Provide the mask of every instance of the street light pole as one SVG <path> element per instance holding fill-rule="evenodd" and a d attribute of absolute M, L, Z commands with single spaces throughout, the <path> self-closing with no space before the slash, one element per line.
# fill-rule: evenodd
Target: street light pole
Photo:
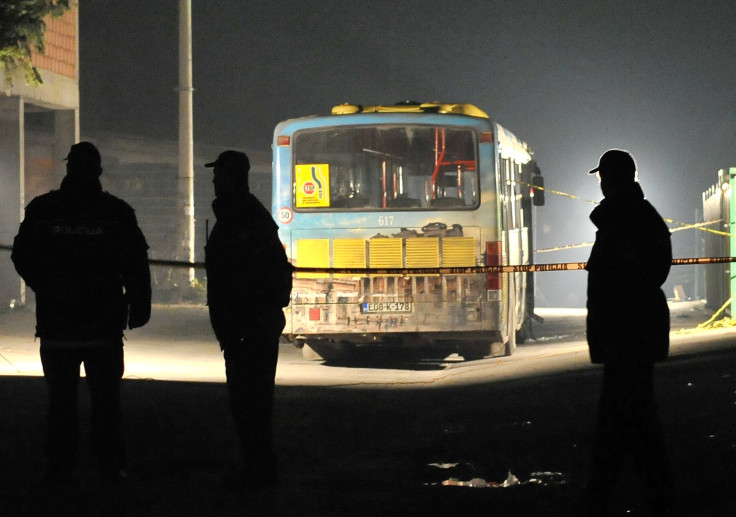
<path fill-rule="evenodd" d="M 736 197 L 734 194 L 736 191 L 736 168 L 732 167 L 729 170 L 729 222 L 728 226 L 729 238 L 729 251 L 731 257 L 736 256 L 736 239 L 735 235 L 736 229 Z M 730 311 L 730 319 L 736 319 L 736 264 L 732 263 L 729 266 L 729 274 L 730 278 L 729 287 L 729 294 L 731 298 Z"/>
<path fill-rule="evenodd" d="M 178 182 L 179 204 L 179 217 L 183 216 L 180 234 L 182 238 L 181 245 L 182 259 L 193 263 L 195 258 L 194 180 L 193 175 L 193 98 L 192 75 L 191 12 L 191 0 L 179 0 L 179 7 L 179 165 Z M 189 268 L 187 277 L 188 285 L 192 285 L 194 278 L 194 268 Z"/>

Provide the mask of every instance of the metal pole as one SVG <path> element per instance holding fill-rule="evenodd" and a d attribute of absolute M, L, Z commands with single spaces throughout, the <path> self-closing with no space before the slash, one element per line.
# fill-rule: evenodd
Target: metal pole
<path fill-rule="evenodd" d="M 19 152 L 18 156 L 19 188 L 19 221 L 23 221 L 25 214 L 26 195 L 25 176 L 25 171 L 26 167 L 25 162 L 25 103 L 23 97 L 18 97 L 18 116 Z M 20 305 L 25 307 L 27 295 L 26 285 L 25 281 L 20 281 Z"/>
<path fill-rule="evenodd" d="M 729 168 L 729 189 L 728 193 L 729 199 L 729 248 L 731 257 L 736 256 L 736 240 L 735 236 L 736 226 L 736 199 L 734 199 L 734 190 L 736 187 L 736 167 Z M 732 262 L 730 265 L 730 295 L 731 299 L 730 316 L 732 319 L 736 317 L 736 301 L 734 300 L 736 293 L 736 265 Z"/>
<path fill-rule="evenodd" d="M 180 0 L 179 5 L 179 149 L 179 198 L 181 205 L 179 214 L 184 216 L 182 240 L 182 255 L 188 262 L 195 262 L 194 182 L 193 177 L 193 108 L 191 22 L 191 0 Z M 194 282 L 194 269 L 189 269 L 188 276 L 189 286 Z"/>

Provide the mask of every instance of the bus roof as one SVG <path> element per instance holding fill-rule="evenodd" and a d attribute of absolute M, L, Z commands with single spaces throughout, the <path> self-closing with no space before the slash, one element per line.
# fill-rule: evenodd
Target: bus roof
<path fill-rule="evenodd" d="M 447 103 L 433 102 L 429 103 L 407 102 L 394 105 L 387 105 L 365 106 L 347 103 L 333 107 L 332 112 L 333 115 L 345 115 L 361 113 L 427 113 L 456 114 L 488 119 L 489 117 L 486 113 L 472 104 L 462 103 Z"/>

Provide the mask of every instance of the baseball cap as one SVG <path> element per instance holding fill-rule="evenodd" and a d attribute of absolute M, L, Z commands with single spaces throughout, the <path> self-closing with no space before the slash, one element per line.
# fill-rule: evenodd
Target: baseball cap
<path fill-rule="evenodd" d="M 246 154 L 244 153 L 232 150 L 227 150 L 219 154 L 219 155 L 215 161 L 207 163 L 203 166 L 210 168 L 217 166 L 223 166 L 235 171 L 239 171 L 248 172 L 250 168 L 249 160 Z"/>
<path fill-rule="evenodd" d="M 87 141 L 83 141 L 76 144 L 72 145 L 68 154 L 64 160 L 77 164 L 86 164 L 100 167 L 101 161 L 101 157 L 99 152 L 95 145 Z"/>
<path fill-rule="evenodd" d="M 622 173 L 629 173 L 633 177 L 636 171 L 636 165 L 632 156 L 626 151 L 619 149 L 611 149 L 601 155 L 598 166 L 587 173 L 590 174 L 594 174 L 603 171 L 618 171 Z"/>

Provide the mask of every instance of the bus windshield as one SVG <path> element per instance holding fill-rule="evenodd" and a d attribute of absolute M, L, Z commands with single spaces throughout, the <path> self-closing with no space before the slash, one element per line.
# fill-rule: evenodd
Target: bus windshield
<path fill-rule="evenodd" d="M 295 207 L 299 211 L 329 210 L 350 211 L 412 210 L 459 210 L 476 208 L 479 200 L 476 133 L 472 129 L 419 125 L 384 125 L 378 126 L 346 126 L 296 131 L 292 141 Z"/>

